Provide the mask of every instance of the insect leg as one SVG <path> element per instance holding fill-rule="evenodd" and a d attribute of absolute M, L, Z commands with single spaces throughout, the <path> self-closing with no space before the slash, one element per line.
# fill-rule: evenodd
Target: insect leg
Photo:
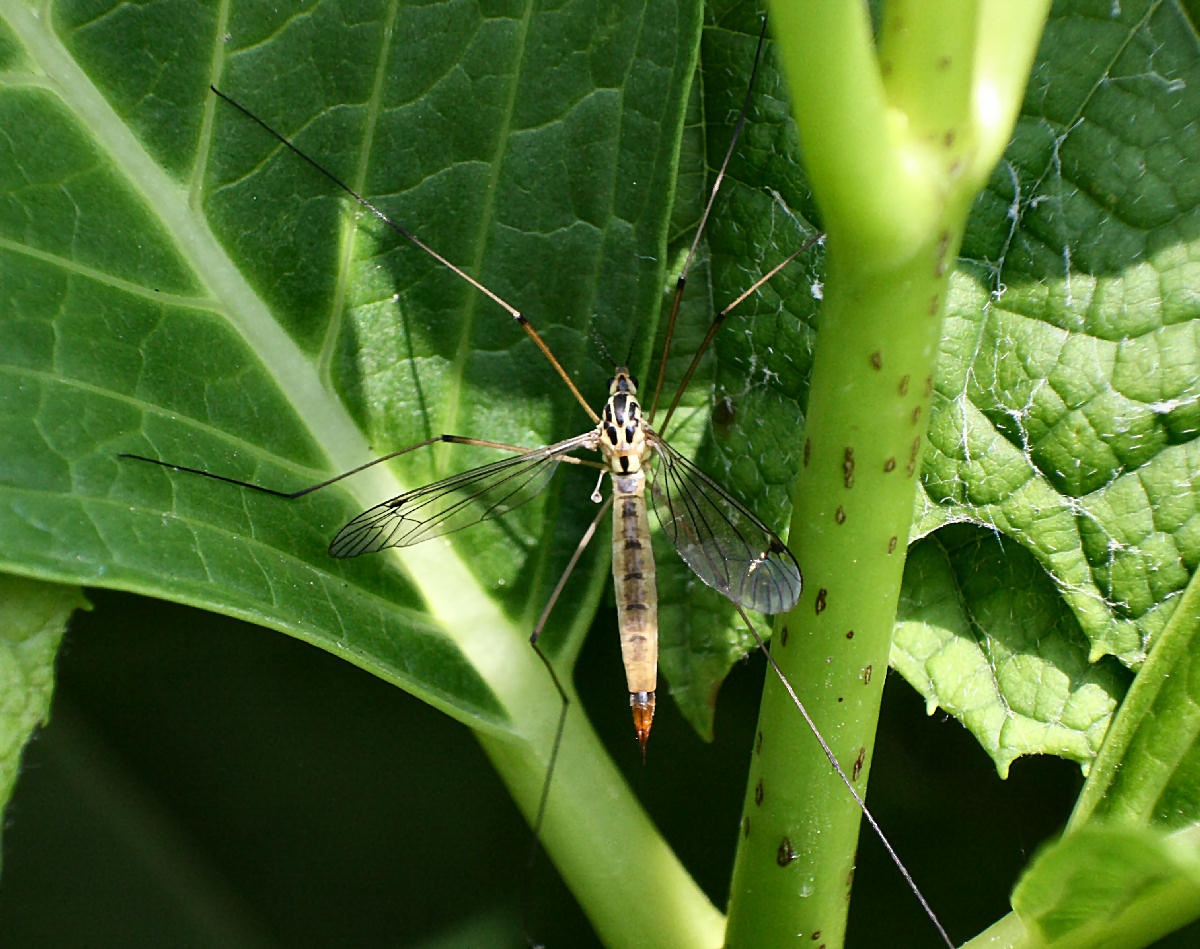
<path fill-rule="evenodd" d="M 434 444 L 445 443 L 485 447 L 517 453 L 529 453 L 532 449 L 491 441 L 446 434 L 441 434 L 402 449 L 396 450 L 320 482 L 292 492 L 287 492 L 246 481 L 196 468 L 173 463 L 133 453 L 121 453 L 117 455 L 118 459 L 128 459 L 140 461 L 183 472 L 193 474 L 289 500 L 296 499 L 333 484 L 381 463 Z M 586 459 L 564 456 L 562 460 L 578 463 L 586 463 Z"/>
<path fill-rule="evenodd" d="M 210 91 L 251 119 L 274 138 L 329 180 L 396 233 L 426 253 L 460 278 L 508 312 L 543 354 L 593 421 L 598 422 L 599 418 L 579 391 L 574 382 L 537 331 L 521 312 L 479 281 L 428 245 L 415 234 L 390 218 L 378 207 L 295 145 L 290 140 L 233 98 L 210 84 Z"/>
<path fill-rule="evenodd" d="M 937 930 L 948 949 L 954 949 L 954 944 L 903 862 L 875 818 L 841 766 L 832 750 L 815 724 L 803 703 L 740 604 L 734 603 L 735 608 L 774 672 L 798 709 L 815 737 L 828 761 L 858 805 L 862 813 L 922 908 Z"/>
<path fill-rule="evenodd" d="M 540 832 L 546 809 L 555 765 L 564 731 L 570 701 L 569 696 L 550 660 L 538 644 L 538 640 L 566 583 L 588 545 L 593 538 L 600 522 L 611 506 L 613 499 L 611 494 L 604 502 L 586 530 L 553 590 L 530 636 L 530 644 L 546 668 L 562 702 L 533 827 L 527 866 L 527 880 L 532 880 L 532 872 L 537 856 Z M 529 936 L 527 921 L 530 900 L 527 893 L 522 911 L 524 931 L 531 946 L 537 945 Z"/>
<path fill-rule="evenodd" d="M 701 359 L 727 316 L 732 311 L 795 259 L 824 237 L 824 233 L 819 233 L 806 241 L 795 251 L 763 275 L 733 301 L 716 314 L 703 340 L 693 357 L 684 375 L 659 429 L 664 432 L 685 390 Z"/>

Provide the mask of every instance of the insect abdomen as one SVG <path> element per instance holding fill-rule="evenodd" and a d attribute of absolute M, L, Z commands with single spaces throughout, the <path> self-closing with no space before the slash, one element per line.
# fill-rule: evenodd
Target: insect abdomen
<path fill-rule="evenodd" d="M 658 640 L 657 597 L 654 560 L 651 545 L 644 493 L 646 475 L 639 471 L 626 475 L 613 475 L 614 500 L 613 541 L 613 572 L 623 657 L 635 723 L 643 749 L 653 720 L 657 672 Z"/>

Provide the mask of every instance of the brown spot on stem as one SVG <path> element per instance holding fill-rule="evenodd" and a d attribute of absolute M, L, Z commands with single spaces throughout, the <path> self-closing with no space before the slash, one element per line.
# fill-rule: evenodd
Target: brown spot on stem
<path fill-rule="evenodd" d="M 921 444 L 921 440 L 919 436 L 913 440 L 910 450 L 910 456 L 906 468 L 906 474 L 910 477 L 914 474 Z"/>
<path fill-rule="evenodd" d="M 912 416 L 912 424 L 914 425 L 918 424 L 922 411 L 921 406 L 917 406 L 913 409 Z"/>
<path fill-rule="evenodd" d="M 755 749 L 755 753 L 756 755 L 761 753 L 763 741 L 763 733 L 759 731 L 756 738 Z"/>
<path fill-rule="evenodd" d="M 762 779 L 760 779 L 756 785 L 754 798 L 756 806 L 761 806 L 764 796 L 764 788 Z"/>
<path fill-rule="evenodd" d="M 780 641 L 781 647 L 786 647 L 788 642 L 789 632 L 788 626 L 786 624 L 782 626 L 780 634 Z"/>
<path fill-rule="evenodd" d="M 937 256 L 937 260 L 935 268 L 935 274 L 939 279 L 943 276 L 948 268 L 949 262 L 947 254 L 950 238 L 948 231 L 943 231 L 940 237 L 936 252 Z"/>
<path fill-rule="evenodd" d="M 870 663 L 864 667 L 862 674 L 864 685 L 869 685 L 872 675 L 873 667 Z"/>
<path fill-rule="evenodd" d="M 807 468 L 809 464 L 811 444 L 810 440 L 806 437 L 803 450 L 803 466 Z"/>
<path fill-rule="evenodd" d="M 742 826 L 743 836 L 746 838 L 748 838 L 750 834 L 750 819 L 748 816 L 744 818 Z"/>
<path fill-rule="evenodd" d="M 865 762 L 866 752 L 865 747 L 861 747 L 852 769 L 852 781 L 857 782 L 861 774 Z"/>
<path fill-rule="evenodd" d="M 940 300 L 938 294 L 931 295 L 928 311 L 929 315 L 935 317 L 938 315 L 940 308 Z"/>
<path fill-rule="evenodd" d="M 951 129 L 945 132 L 943 138 L 944 147 L 948 149 L 952 147 L 955 140 L 955 131 Z"/>
<path fill-rule="evenodd" d="M 815 604 L 815 612 L 818 616 L 826 609 L 827 603 L 827 592 L 825 588 L 820 588 L 817 593 Z"/>
<path fill-rule="evenodd" d="M 893 471 L 897 465 L 894 457 L 889 457 L 885 462 L 883 467 L 884 473 L 889 473 Z"/>
<path fill-rule="evenodd" d="M 892 535 L 889 541 L 888 550 L 888 554 L 893 553 L 896 548 L 898 540 L 896 536 Z"/>
<path fill-rule="evenodd" d="M 851 446 L 844 449 L 843 466 L 843 476 L 844 486 L 848 489 L 852 488 L 855 464 L 854 459 L 854 450 Z"/>
<path fill-rule="evenodd" d="M 901 378 L 899 385 L 899 394 L 902 396 L 906 395 L 908 391 L 910 379 L 910 375 L 906 374 Z"/>
<path fill-rule="evenodd" d="M 777 851 L 776 860 L 777 864 L 781 867 L 785 867 L 798 858 L 796 854 L 789 838 L 785 836 L 782 839 Z"/>
<path fill-rule="evenodd" d="M 932 376 L 926 376 L 924 384 L 924 394 L 927 399 L 932 393 L 933 389 Z"/>
<path fill-rule="evenodd" d="M 882 368 L 882 355 L 880 351 L 877 350 L 872 352 L 869 358 L 872 366 L 876 371 Z"/>
<path fill-rule="evenodd" d="M 839 505 L 835 512 L 834 518 L 836 523 L 840 525 L 844 523 L 846 519 L 846 515 L 843 506 Z"/>
<path fill-rule="evenodd" d="M 854 638 L 854 632 L 851 628 L 844 636 L 849 640 Z"/>

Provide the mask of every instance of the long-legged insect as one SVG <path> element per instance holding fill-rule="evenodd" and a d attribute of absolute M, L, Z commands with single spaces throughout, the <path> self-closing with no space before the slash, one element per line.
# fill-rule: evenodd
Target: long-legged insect
<path fill-rule="evenodd" d="M 803 580 L 797 561 L 779 537 L 727 491 L 671 447 L 652 426 L 677 313 L 703 220 L 675 290 L 654 399 L 645 415 L 637 398 L 637 381 L 626 365 L 615 367 L 606 404 L 597 415 L 538 332 L 518 310 L 401 226 L 240 104 L 212 86 L 214 92 L 343 189 L 370 212 L 507 311 L 534 342 L 594 422 L 594 429 L 537 450 L 444 433 L 292 493 L 134 454 L 121 456 L 196 474 L 287 499 L 297 499 L 392 458 L 440 442 L 487 447 L 514 452 L 516 456 L 456 474 L 385 501 L 361 513 L 342 528 L 328 546 L 331 556 L 344 559 L 395 547 L 407 547 L 504 515 L 538 495 L 563 460 L 579 463 L 575 451 L 598 451 L 612 482 L 613 570 L 621 645 L 635 730 L 644 755 L 655 712 L 658 656 L 657 590 L 647 511 L 647 472 L 656 460 L 661 471 L 649 496 L 660 525 L 680 556 L 699 578 L 741 607 L 770 615 L 792 609 L 799 597 Z M 726 314 L 812 244 L 810 240 L 719 314 L 689 367 L 664 419 L 668 423 L 704 351 Z M 539 650 L 565 701 L 566 696 L 551 665 Z M 705 212 L 706 218 L 721 182 L 719 177 Z M 736 132 L 724 160 L 727 165 L 737 138 Z M 755 72 L 761 55 L 764 30 L 755 59 Z"/>
<path fill-rule="evenodd" d="M 584 463 L 574 452 L 598 451 L 612 484 L 613 542 L 613 572 L 623 657 L 635 730 L 644 755 L 654 716 L 657 681 L 657 592 L 646 505 L 647 473 L 657 464 L 659 472 L 648 494 L 660 525 L 677 552 L 700 579 L 730 599 L 809 724 L 827 756 L 947 945 L 952 945 L 916 885 L 774 661 L 745 610 L 771 614 L 785 612 L 797 604 L 802 584 L 799 564 L 779 537 L 721 486 L 672 448 L 651 425 L 659 402 L 673 332 L 688 273 L 746 115 L 765 36 L 764 25 L 742 111 L 675 289 L 651 407 L 645 414 L 637 397 L 637 382 L 627 366 L 616 365 L 605 406 L 596 414 L 541 336 L 518 309 L 422 241 L 236 101 L 213 87 L 212 92 L 235 107 L 392 229 L 509 313 L 536 345 L 596 426 L 569 439 L 535 449 L 448 434 L 437 435 L 300 490 L 286 492 L 195 468 L 130 453 L 119 456 L 199 475 L 292 501 L 396 457 L 438 443 L 471 445 L 513 452 L 512 457 L 453 475 L 374 505 L 346 524 L 330 542 L 329 553 L 340 559 L 391 548 L 411 546 L 504 515 L 535 497 L 547 484 L 561 462 Z M 549 660 L 536 645 L 538 636 L 566 580 L 595 531 L 598 515 L 581 541 L 530 637 L 564 702 L 534 828 L 535 836 L 544 810 L 569 698 Z M 663 420 L 665 430 L 705 351 L 728 314 L 815 242 L 815 236 L 770 270 L 716 315 L 685 373 Z"/>

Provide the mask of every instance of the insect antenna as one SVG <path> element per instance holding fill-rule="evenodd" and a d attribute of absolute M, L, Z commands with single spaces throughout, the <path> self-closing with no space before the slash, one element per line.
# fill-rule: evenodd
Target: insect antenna
<path fill-rule="evenodd" d="M 599 332 L 593 323 L 591 330 L 591 335 L 593 342 L 599 350 L 605 361 L 613 368 L 619 365 L 628 365 L 628 359 L 623 363 L 618 363 L 612 356 Z"/>
<path fill-rule="evenodd" d="M 387 214 L 294 144 L 286 137 L 240 103 L 210 84 L 210 91 L 248 117 L 278 141 L 342 190 L 396 233 L 416 246 L 509 313 L 544 355 L 593 422 L 599 422 L 599 418 L 580 392 L 566 371 L 537 331 L 521 312 L 479 281 L 436 251 L 411 232 L 390 218 Z"/>

